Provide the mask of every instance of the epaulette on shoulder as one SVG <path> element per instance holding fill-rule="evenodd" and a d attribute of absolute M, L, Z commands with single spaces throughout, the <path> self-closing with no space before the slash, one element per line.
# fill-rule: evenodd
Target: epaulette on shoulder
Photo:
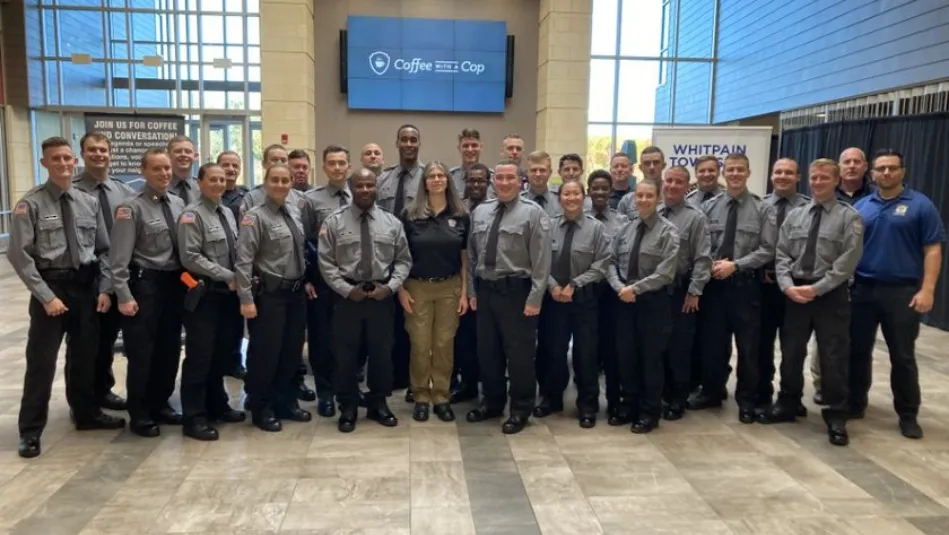
<path fill-rule="evenodd" d="M 387 172 L 393 170 L 397 167 L 399 166 L 395 165 L 391 165 L 393 166 L 386 167 L 382 169 L 382 172 Z"/>
<path fill-rule="evenodd" d="M 451 168 L 448 170 L 449 174 L 453 174 L 457 171 L 458 171 L 462 169 L 462 166 L 455 166 Z"/>
<path fill-rule="evenodd" d="M 755 193 L 749 191 L 749 194 L 755 199 L 760 201 L 761 199 L 762 201 L 762 197 Z"/>

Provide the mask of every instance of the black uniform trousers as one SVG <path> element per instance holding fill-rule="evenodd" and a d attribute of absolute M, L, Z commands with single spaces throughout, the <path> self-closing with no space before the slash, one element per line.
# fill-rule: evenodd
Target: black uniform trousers
<path fill-rule="evenodd" d="M 493 281 L 476 279 L 478 315 L 477 324 L 478 340 L 477 344 L 482 383 L 483 405 L 489 409 L 504 410 L 507 400 L 505 369 L 510 379 L 510 414 L 528 418 L 534 408 L 536 391 L 535 374 L 535 343 L 539 316 L 524 316 L 524 310 L 531 287 L 531 279 L 510 277 Z"/>
<path fill-rule="evenodd" d="M 133 268 L 133 276 L 129 283 L 129 287 L 139 309 L 135 316 L 123 316 L 123 339 L 128 360 L 127 378 L 128 412 L 131 420 L 146 420 L 165 407 L 174 391 L 180 358 L 183 303 L 186 288 L 179 280 L 180 271 L 169 271 L 137 270 Z"/>
<path fill-rule="evenodd" d="M 67 313 L 54 317 L 47 314 L 42 303 L 36 297 L 31 297 L 29 304 L 30 323 L 26 349 L 26 368 L 18 422 L 20 437 L 39 437 L 45 428 L 48 418 L 48 410 L 52 387 L 55 376 L 58 351 L 66 334 L 67 351 L 65 369 L 65 381 L 67 401 L 77 421 L 89 420 L 100 412 L 94 393 L 95 363 L 98 332 L 96 305 L 97 293 L 94 275 L 89 277 L 77 276 L 74 270 L 56 270 L 57 275 L 43 275 L 49 287 L 68 309 Z"/>
<path fill-rule="evenodd" d="M 333 349 L 333 331 L 334 311 L 341 298 L 324 283 L 316 285 L 317 299 L 307 301 L 307 345 L 308 359 L 314 378 L 315 385 L 318 396 L 321 400 L 332 400 L 334 395 L 333 386 L 334 353 Z"/>
<path fill-rule="evenodd" d="M 256 415 L 264 411 L 285 411 L 298 406 L 294 389 L 290 388 L 302 355 L 306 324 L 306 295 L 302 284 L 285 281 L 280 285 L 262 289 L 255 297 L 257 316 L 249 322 L 250 335 L 245 382 L 248 399 L 247 407 Z"/>
<path fill-rule="evenodd" d="M 118 309 L 118 304 L 115 294 L 110 294 L 111 301 L 109 311 L 97 314 L 99 328 L 96 361 L 95 366 L 95 394 L 97 399 L 101 400 L 111 393 L 116 381 L 112 370 L 114 359 L 114 349 L 121 326 L 122 316 Z"/>
<path fill-rule="evenodd" d="M 851 304 L 852 308 L 851 329 L 850 411 L 866 410 L 872 375 L 872 353 L 876 338 L 877 328 L 880 327 L 887 346 L 891 365 L 890 380 L 896 413 L 902 418 L 915 418 L 918 413 L 921 399 L 915 350 L 915 343 L 920 327 L 920 315 L 908 306 L 919 287 L 919 281 L 907 281 L 903 283 L 883 283 L 868 279 L 857 277 L 851 289 Z M 822 375 L 821 381 L 823 393 L 825 380 Z"/>
<path fill-rule="evenodd" d="M 697 312 L 683 313 L 682 309 L 688 292 L 691 276 L 679 277 L 674 285 L 669 287 L 670 299 L 669 304 L 672 327 L 667 349 L 664 353 L 664 368 L 665 376 L 664 399 L 671 404 L 676 404 L 685 407 L 692 388 L 692 354 L 697 325 Z"/>
<path fill-rule="evenodd" d="M 478 392 L 479 370 L 477 348 L 477 312 L 471 309 L 459 318 L 459 324 L 454 341 L 454 358 L 453 386 L 457 386 L 459 380 L 470 392 Z"/>
<path fill-rule="evenodd" d="M 619 409 L 622 399 L 617 358 L 617 328 L 616 317 L 618 308 L 621 303 L 616 293 L 606 280 L 597 284 L 599 289 L 598 308 L 598 316 L 599 322 L 597 334 L 598 358 L 604 372 L 605 384 L 605 392 L 608 410 Z"/>
<path fill-rule="evenodd" d="M 224 374 L 232 364 L 232 347 L 235 328 L 240 324 L 234 321 L 234 316 L 240 317 L 238 296 L 223 283 L 213 281 L 193 312 L 184 312 L 184 323 L 186 330 L 186 355 L 182 365 L 181 382 L 181 396 L 183 415 L 186 422 L 192 422 L 197 418 L 214 419 L 230 410 L 224 383 Z"/>
<path fill-rule="evenodd" d="M 730 359 L 733 335 L 738 354 L 736 400 L 741 409 L 754 409 L 757 398 L 758 373 L 758 354 L 760 341 L 761 299 L 760 283 L 755 272 L 739 272 L 724 280 L 711 279 L 704 289 L 702 301 L 703 314 L 699 332 L 704 342 L 702 385 L 712 397 L 726 390 L 728 364 Z"/>
<path fill-rule="evenodd" d="M 367 408 L 382 408 L 393 387 L 393 341 L 395 328 L 391 323 L 395 318 L 395 302 L 392 296 L 380 301 L 368 298 L 358 302 L 340 296 L 333 319 L 335 366 L 333 372 L 333 386 L 341 411 L 355 411 L 358 405 L 359 395 L 358 373 L 362 355 L 367 353 L 367 383 L 370 391 L 365 394 Z"/>
<path fill-rule="evenodd" d="M 616 315 L 618 370 L 623 393 L 622 408 L 633 419 L 649 417 L 658 420 L 661 416 L 661 405 L 664 383 L 664 366 L 663 355 L 667 348 L 672 330 L 670 298 L 666 287 L 636 296 L 636 301 L 632 303 L 620 302 Z"/>
<path fill-rule="evenodd" d="M 229 343 L 229 357 L 227 363 L 228 370 L 235 370 L 239 367 L 244 365 L 243 345 L 245 334 L 245 318 L 238 313 L 237 317 L 233 319 L 234 325 L 229 329 L 232 334 L 232 339 Z"/>
<path fill-rule="evenodd" d="M 553 300 L 549 294 L 545 294 L 538 330 L 538 339 L 547 341 L 546 353 L 537 353 L 537 375 L 541 396 L 561 403 L 570 378 L 567 354 L 570 349 L 570 342 L 573 337 L 572 360 L 574 379 L 578 392 L 576 404 L 581 414 L 599 411 L 599 386 L 597 353 L 598 289 L 595 284 L 575 289 L 573 301 L 569 303 L 561 303 Z M 545 374 L 539 373 L 542 368 Z"/>
<path fill-rule="evenodd" d="M 761 334 L 758 355 L 759 380 L 756 390 L 756 406 L 763 407 L 771 404 L 774 391 L 773 383 L 775 372 L 775 341 L 779 332 L 783 330 L 782 326 L 785 321 L 785 314 L 787 298 L 776 283 L 761 282 L 761 301 L 762 305 L 761 324 Z"/>
<path fill-rule="evenodd" d="M 847 410 L 849 381 L 850 323 L 851 313 L 847 283 L 843 284 L 805 304 L 798 303 L 786 298 L 784 322 L 781 332 L 781 379 L 778 403 L 793 411 L 801 404 L 804 386 L 804 365 L 807 355 L 807 348 L 811 333 L 815 333 L 820 358 L 822 393 L 829 410 L 843 413 Z M 802 286 L 810 285 L 818 281 L 795 280 L 795 285 Z"/>
<path fill-rule="evenodd" d="M 411 348 L 409 336 L 405 328 L 405 317 L 403 308 L 400 306 L 394 306 L 393 324 L 393 342 L 391 352 L 391 360 L 393 368 L 393 388 L 398 390 L 410 387 L 409 374 L 410 356 Z"/>

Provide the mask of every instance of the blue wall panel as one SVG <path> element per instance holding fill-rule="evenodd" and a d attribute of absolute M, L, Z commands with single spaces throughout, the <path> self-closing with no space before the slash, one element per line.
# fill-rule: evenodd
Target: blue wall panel
<path fill-rule="evenodd" d="M 720 0 L 719 59 L 716 77 L 714 122 L 722 122 L 775 112 L 949 77 L 949 3 L 944 0 L 853 0 L 846 2 L 827 0 Z"/>

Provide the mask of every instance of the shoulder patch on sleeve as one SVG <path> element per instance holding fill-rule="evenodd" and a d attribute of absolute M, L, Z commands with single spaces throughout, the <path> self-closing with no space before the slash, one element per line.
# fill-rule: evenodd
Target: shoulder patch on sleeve
<path fill-rule="evenodd" d="M 14 215 L 26 215 L 28 212 L 28 204 L 25 202 L 19 202 L 16 206 L 14 210 Z"/>
<path fill-rule="evenodd" d="M 245 214 L 242 218 L 240 224 L 242 226 L 254 226 L 256 222 L 256 218 L 254 216 L 247 214 Z"/>
<path fill-rule="evenodd" d="M 549 230 L 551 226 L 550 219 L 547 215 L 543 215 L 540 219 L 540 224 L 541 228 L 545 231 L 549 231 Z"/>
<path fill-rule="evenodd" d="M 852 230 L 855 236 L 860 237 L 863 235 L 864 230 L 864 226 L 862 220 L 858 217 L 852 222 Z"/>
<path fill-rule="evenodd" d="M 120 207 L 116 209 L 115 218 L 117 220 L 132 220 L 132 211 L 130 207 Z"/>
<path fill-rule="evenodd" d="M 180 223 L 185 224 L 194 224 L 196 219 L 195 213 L 191 212 L 183 212 L 180 217 Z"/>

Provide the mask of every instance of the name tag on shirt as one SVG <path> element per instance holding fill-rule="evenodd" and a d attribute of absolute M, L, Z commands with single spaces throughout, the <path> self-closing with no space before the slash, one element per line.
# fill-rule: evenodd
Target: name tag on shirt
<path fill-rule="evenodd" d="M 43 219 L 49 221 L 54 220 L 58 220 L 59 216 L 55 214 L 49 214 L 43 216 Z"/>

